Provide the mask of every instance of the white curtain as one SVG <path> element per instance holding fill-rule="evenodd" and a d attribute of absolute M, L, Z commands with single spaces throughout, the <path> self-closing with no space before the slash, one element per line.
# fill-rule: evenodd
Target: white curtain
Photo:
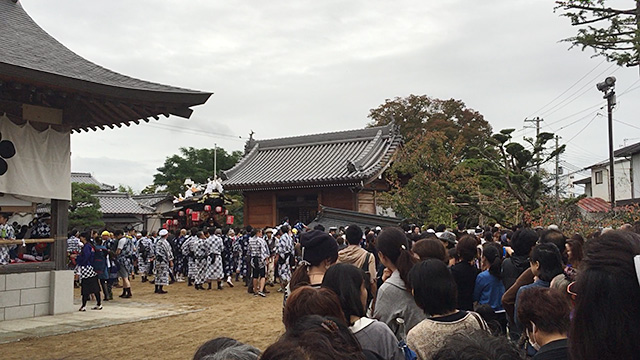
<path fill-rule="evenodd" d="M 71 200 L 70 165 L 70 132 L 59 132 L 50 128 L 44 131 L 35 130 L 29 123 L 22 125 L 16 125 L 3 114 L 0 118 L 0 131 L 1 141 L 7 140 L 13 142 L 15 149 L 15 156 L 3 160 L 7 162 L 7 171 L 0 178 L 0 193 L 18 195 L 36 198 L 67 200 Z"/>

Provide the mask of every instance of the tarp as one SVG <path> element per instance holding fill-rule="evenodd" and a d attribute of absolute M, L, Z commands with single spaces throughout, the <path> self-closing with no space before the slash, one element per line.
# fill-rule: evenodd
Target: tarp
<path fill-rule="evenodd" d="M 15 154 L 7 158 L 0 158 L 0 162 L 6 162 L 6 172 L 0 176 L 0 193 L 5 193 L 43 199 L 71 200 L 70 163 L 70 132 L 60 132 L 50 128 L 40 132 L 28 123 L 21 125 L 16 125 L 4 115 L 0 115 L 0 147 L 7 149 L 12 143 L 15 148 Z M 7 155 L 5 151 L 0 151 L 0 157 Z"/>

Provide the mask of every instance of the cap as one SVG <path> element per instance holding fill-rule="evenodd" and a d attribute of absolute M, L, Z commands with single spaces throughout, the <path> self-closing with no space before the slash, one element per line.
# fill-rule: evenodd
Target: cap
<path fill-rule="evenodd" d="M 323 260 L 332 258 L 337 260 L 338 252 L 338 247 L 337 243 L 332 236 L 325 232 L 318 230 L 312 230 L 301 235 L 300 243 L 303 249 L 303 260 L 307 261 L 312 265 L 318 266 Z"/>
<path fill-rule="evenodd" d="M 106 231 L 106 230 L 102 232 L 101 235 L 102 236 L 110 236 L 110 235 L 109 231 Z"/>
<path fill-rule="evenodd" d="M 160 236 L 164 236 L 168 235 L 168 231 L 165 229 L 161 229 L 158 234 Z"/>
<path fill-rule="evenodd" d="M 266 233 L 272 233 L 275 231 L 271 228 L 268 228 L 263 231 Z"/>

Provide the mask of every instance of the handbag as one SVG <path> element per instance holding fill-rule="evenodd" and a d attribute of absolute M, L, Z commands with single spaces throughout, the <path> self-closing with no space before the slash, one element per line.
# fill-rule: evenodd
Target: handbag
<path fill-rule="evenodd" d="M 88 264 L 79 267 L 79 271 L 80 279 L 85 279 L 97 276 L 97 274 L 94 269 L 92 265 Z"/>

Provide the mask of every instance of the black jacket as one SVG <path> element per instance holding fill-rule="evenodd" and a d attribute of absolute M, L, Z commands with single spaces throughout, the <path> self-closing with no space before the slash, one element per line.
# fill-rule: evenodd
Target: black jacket
<path fill-rule="evenodd" d="M 514 284 L 517 279 L 526 269 L 530 267 L 529 256 L 512 256 L 506 259 L 502 264 L 502 281 L 505 287 L 505 290 L 507 290 Z"/>

